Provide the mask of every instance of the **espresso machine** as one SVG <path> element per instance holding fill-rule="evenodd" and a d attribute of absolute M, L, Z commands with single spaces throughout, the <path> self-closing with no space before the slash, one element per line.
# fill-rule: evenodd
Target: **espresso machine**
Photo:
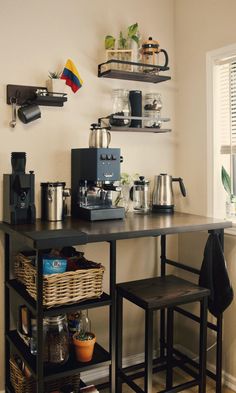
<path fill-rule="evenodd" d="M 35 222 L 36 211 L 34 202 L 35 190 L 35 176 L 33 172 L 25 173 L 26 157 L 26 152 L 12 152 L 11 156 L 12 174 L 3 174 L 3 221 L 12 224 L 31 224 Z"/>
<path fill-rule="evenodd" d="M 119 148 L 79 148 L 71 150 L 71 169 L 72 173 L 71 184 L 71 204 L 72 202 L 71 211 L 72 217 L 80 217 L 90 221 L 118 219 L 124 219 L 125 211 L 123 207 L 114 206 L 112 199 L 113 192 L 120 192 L 121 188 L 114 183 L 120 180 L 120 167 L 121 157 Z"/>

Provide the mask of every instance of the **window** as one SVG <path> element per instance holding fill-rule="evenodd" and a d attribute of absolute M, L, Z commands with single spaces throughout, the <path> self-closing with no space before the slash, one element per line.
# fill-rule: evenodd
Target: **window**
<path fill-rule="evenodd" d="M 221 218 L 229 218 L 236 223 L 236 127 L 236 45 L 211 52 L 207 55 L 208 100 L 208 150 L 210 149 L 208 164 L 209 164 L 208 179 L 210 185 L 209 190 L 208 210 L 210 215 Z M 227 194 L 223 186 L 221 177 L 222 165 L 230 176 L 231 196 Z"/>

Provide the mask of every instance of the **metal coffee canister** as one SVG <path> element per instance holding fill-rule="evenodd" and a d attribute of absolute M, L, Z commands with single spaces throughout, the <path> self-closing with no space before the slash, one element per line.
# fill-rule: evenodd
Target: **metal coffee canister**
<path fill-rule="evenodd" d="M 66 207 L 65 198 L 70 196 L 70 189 L 65 188 L 66 182 L 47 182 L 45 183 L 41 183 L 41 216 L 42 220 L 51 221 L 62 221 L 66 214 Z"/>

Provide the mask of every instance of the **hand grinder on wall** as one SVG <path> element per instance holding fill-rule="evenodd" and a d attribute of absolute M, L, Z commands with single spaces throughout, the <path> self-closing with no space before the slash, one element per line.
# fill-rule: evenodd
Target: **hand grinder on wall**
<path fill-rule="evenodd" d="M 179 182 L 180 190 L 183 196 L 186 197 L 186 190 L 182 178 L 172 178 L 172 176 L 165 174 L 161 174 L 155 177 L 153 194 L 152 203 L 152 211 L 159 213 L 173 213 L 174 209 L 174 199 L 172 183 L 175 182 Z"/>

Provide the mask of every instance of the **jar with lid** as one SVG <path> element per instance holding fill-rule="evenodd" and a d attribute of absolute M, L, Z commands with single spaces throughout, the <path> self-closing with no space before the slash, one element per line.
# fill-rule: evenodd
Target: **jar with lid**
<path fill-rule="evenodd" d="M 124 89 L 114 89 L 112 93 L 112 99 L 113 105 L 112 116 L 111 116 L 109 121 L 111 126 L 118 127 L 129 127 L 131 122 L 131 120 L 124 117 L 129 116 L 131 116 L 131 108 L 129 98 L 129 91 Z M 117 119 L 113 117 L 114 115 L 122 117 Z"/>
<path fill-rule="evenodd" d="M 44 323 L 45 330 L 44 339 L 44 361 L 51 365 L 57 365 L 65 363 L 69 357 L 69 336 L 67 320 L 67 316 L 62 314 L 54 317 L 49 317 L 45 318 Z"/>
<path fill-rule="evenodd" d="M 146 118 L 144 122 L 144 127 L 151 128 L 160 128 L 161 126 L 161 116 L 162 102 L 161 95 L 158 93 L 149 93 L 145 95 L 144 108 L 144 115 Z"/>

